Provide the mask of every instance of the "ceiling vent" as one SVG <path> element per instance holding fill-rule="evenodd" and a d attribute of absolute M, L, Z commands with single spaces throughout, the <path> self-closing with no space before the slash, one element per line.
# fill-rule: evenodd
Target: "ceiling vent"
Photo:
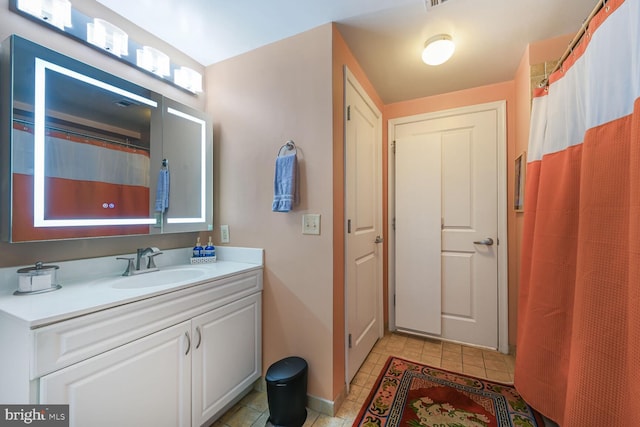
<path fill-rule="evenodd" d="M 426 10 L 429 11 L 436 7 L 440 6 L 448 2 L 450 0 L 424 0 Z"/>
<path fill-rule="evenodd" d="M 136 103 L 129 100 L 123 99 L 114 102 L 116 106 L 125 108 L 130 106 L 136 104 Z"/>

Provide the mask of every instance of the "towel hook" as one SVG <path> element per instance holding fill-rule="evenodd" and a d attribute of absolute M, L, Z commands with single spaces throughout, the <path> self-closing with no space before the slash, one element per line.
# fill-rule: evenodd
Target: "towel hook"
<path fill-rule="evenodd" d="M 167 160 L 166 158 L 162 160 L 162 167 L 167 168 L 168 168 L 169 163 L 168 158 Z"/>
<path fill-rule="evenodd" d="M 277 157 L 278 156 L 279 158 L 282 154 L 282 150 L 285 149 L 288 151 L 293 151 L 297 153 L 297 148 L 293 140 L 288 140 L 283 146 L 282 145 L 278 151 Z"/>

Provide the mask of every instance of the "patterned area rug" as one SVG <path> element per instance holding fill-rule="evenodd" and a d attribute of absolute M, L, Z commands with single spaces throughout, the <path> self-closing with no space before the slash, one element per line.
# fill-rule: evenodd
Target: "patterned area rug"
<path fill-rule="evenodd" d="M 544 423 L 541 417 L 530 407 L 524 401 L 512 386 L 466 376 L 431 367 L 391 356 L 388 360 L 377 381 L 354 422 L 353 426 L 372 427 L 487 427 L 543 427 Z"/>

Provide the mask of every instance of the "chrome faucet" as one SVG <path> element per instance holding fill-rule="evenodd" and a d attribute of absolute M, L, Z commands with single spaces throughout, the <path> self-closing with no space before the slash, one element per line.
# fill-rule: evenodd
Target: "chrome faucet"
<path fill-rule="evenodd" d="M 137 249 L 136 266 L 136 270 L 140 271 L 141 258 L 148 255 L 148 259 L 146 268 L 147 270 L 152 269 L 157 269 L 154 261 L 154 257 L 162 253 L 158 248 L 154 247 L 150 247 L 146 248 L 141 248 Z"/>
<path fill-rule="evenodd" d="M 143 273 L 146 273 L 159 270 L 155 264 L 154 259 L 155 256 L 162 254 L 162 251 L 155 247 L 149 247 L 147 248 L 139 248 L 136 252 L 135 265 L 133 257 L 117 257 L 117 259 L 127 260 L 128 264 L 123 276 L 130 276 Z M 141 259 L 146 256 L 147 258 L 147 263 L 146 268 L 141 268 Z"/>

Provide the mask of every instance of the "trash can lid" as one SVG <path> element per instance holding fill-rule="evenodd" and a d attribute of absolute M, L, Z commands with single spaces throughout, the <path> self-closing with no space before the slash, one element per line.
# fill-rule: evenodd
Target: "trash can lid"
<path fill-rule="evenodd" d="M 292 356 L 276 362 L 269 367 L 265 376 L 265 381 L 272 383 L 284 382 L 295 378 L 303 373 L 307 368 L 307 363 L 303 358 Z"/>

